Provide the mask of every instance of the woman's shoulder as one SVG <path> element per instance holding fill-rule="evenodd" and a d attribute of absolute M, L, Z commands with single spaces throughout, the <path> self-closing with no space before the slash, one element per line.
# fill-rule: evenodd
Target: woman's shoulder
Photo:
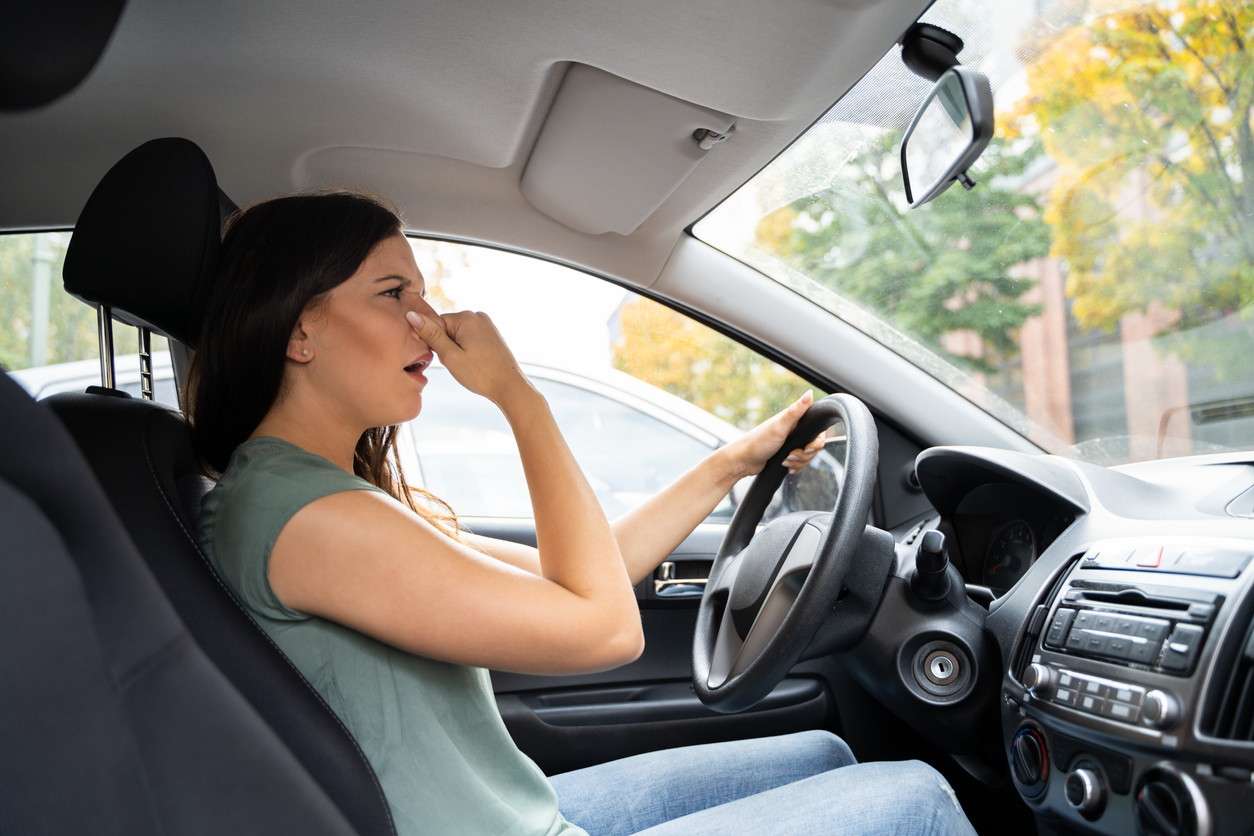
<path fill-rule="evenodd" d="M 360 477 L 343 469 L 321 456 L 308 452 L 284 439 L 262 436 L 247 440 L 235 450 L 225 471 L 206 499 L 205 513 L 219 514 L 229 509 L 232 513 L 250 516 L 256 513 L 269 515 L 284 511 L 283 521 L 309 503 L 323 496 L 347 490 L 381 490 Z"/>
<path fill-rule="evenodd" d="M 232 587 L 257 609 L 278 609 L 289 617 L 294 614 L 277 603 L 266 579 L 270 549 L 287 522 L 304 507 L 325 496 L 351 490 L 381 491 L 360 477 L 346 471 L 328 460 L 281 439 L 269 437 L 257 437 L 244 442 L 234 452 L 226 470 L 202 503 L 199 525 L 200 538 L 211 561 Z"/>

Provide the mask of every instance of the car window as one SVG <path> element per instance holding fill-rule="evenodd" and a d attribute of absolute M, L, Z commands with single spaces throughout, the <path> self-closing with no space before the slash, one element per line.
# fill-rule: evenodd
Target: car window
<path fill-rule="evenodd" d="M 95 309 L 64 291 L 62 267 L 71 235 L 67 232 L 0 234 L 0 365 L 33 394 L 40 397 L 64 391 L 82 391 L 87 385 L 100 385 L 97 315 Z M 139 330 L 116 321 L 113 326 L 118 387 L 139 396 L 138 356 Z M 165 337 L 152 336 L 155 399 L 177 406 Z"/>
<path fill-rule="evenodd" d="M 652 300 L 560 265 L 484 248 L 415 239 L 411 242 L 428 285 L 428 297 L 437 310 L 474 309 L 489 312 L 531 379 L 550 404 L 562 432 L 608 516 L 615 517 L 642 502 L 719 447 L 735 439 L 812 387 L 795 375 L 715 331 Z M 465 390 L 437 365 L 431 372 L 421 415 L 409 426 L 422 482 L 462 516 L 530 517 L 531 506 L 518 454 L 506 421 L 493 404 Z M 789 478 L 771 510 L 831 510 L 842 476 L 842 445 L 837 441 L 800 476 Z M 710 521 L 729 521 L 742 486 L 715 508 Z"/>
<path fill-rule="evenodd" d="M 576 385 L 542 377 L 546 370 L 528 367 L 531 380 L 548 402 L 563 435 L 608 516 L 616 517 L 648 498 L 713 450 L 715 445 L 666 423 L 622 401 Z M 443 368 L 432 368 L 421 414 L 411 425 L 423 484 L 467 516 L 530 517 L 532 511 L 521 462 L 508 424 L 496 406 L 459 386 Z M 730 502 L 726 500 L 714 516 L 729 516 Z"/>
<path fill-rule="evenodd" d="M 1106 464 L 1254 447 L 1254 231 L 1254 145 L 1249 141 L 1254 68 L 1248 48 L 1254 5 L 1215 0 L 1072 2 L 1037 0 L 936 0 L 920 20 L 956 32 L 966 43 L 958 59 L 989 77 L 995 94 L 996 134 L 969 174 L 978 184 L 970 191 L 955 186 L 922 208 L 906 206 L 899 151 L 904 130 L 932 84 L 908 71 L 895 47 L 791 147 L 693 228 L 696 236 L 799 292 L 870 335 L 1051 452 Z"/>

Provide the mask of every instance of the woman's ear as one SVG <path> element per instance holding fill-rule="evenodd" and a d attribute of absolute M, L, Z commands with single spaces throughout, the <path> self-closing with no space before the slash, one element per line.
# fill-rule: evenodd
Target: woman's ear
<path fill-rule="evenodd" d="M 304 329 L 303 316 L 295 326 L 289 338 L 286 354 L 287 358 L 300 363 L 304 363 L 313 359 L 312 341 Z"/>

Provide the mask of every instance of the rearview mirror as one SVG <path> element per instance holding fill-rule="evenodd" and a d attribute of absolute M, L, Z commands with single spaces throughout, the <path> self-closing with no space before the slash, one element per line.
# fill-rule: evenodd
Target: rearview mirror
<path fill-rule="evenodd" d="M 966 173 L 987 146 L 994 132 L 993 98 L 989 80 L 982 74 L 956 65 L 945 71 L 919 109 L 906 131 L 901 148 L 901 163 L 907 201 L 912 208 L 936 198 L 957 180 L 968 190 L 976 184 Z"/>

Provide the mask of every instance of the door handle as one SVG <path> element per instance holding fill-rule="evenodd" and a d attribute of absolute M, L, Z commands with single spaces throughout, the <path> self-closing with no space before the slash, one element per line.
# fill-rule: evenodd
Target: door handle
<path fill-rule="evenodd" d="M 668 560 L 660 564 L 658 571 L 658 576 L 654 580 L 654 588 L 656 596 L 667 598 L 695 598 L 702 597 L 708 578 L 674 578 L 675 566 L 674 562 Z"/>

